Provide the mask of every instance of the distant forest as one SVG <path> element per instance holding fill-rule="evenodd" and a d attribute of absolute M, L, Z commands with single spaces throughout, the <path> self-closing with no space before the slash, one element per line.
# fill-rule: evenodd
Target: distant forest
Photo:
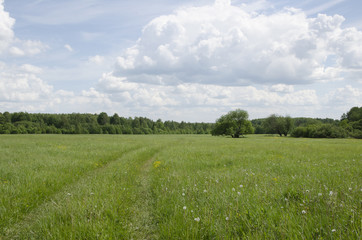
<path fill-rule="evenodd" d="M 19 112 L 13 113 L 5 112 L 0 114 L 0 134 L 209 134 L 213 126 L 211 123 L 191 123 L 159 120 L 155 121 L 144 117 L 127 118 L 121 117 L 117 114 L 109 116 L 104 112 L 97 114 L 83 114 L 79 113 L 65 114 L 48 114 Z"/>
<path fill-rule="evenodd" d="M 83 114 L 79 113 L 65 114 L 51 114 L 18 112 L 12 113 L 6 112 L 0 113 L 0 134 L 211 134 L 216 123 L 196 123 L 169 121 L 163 121 L 159 119 L 156 121 L 143 117 L 121 117 L 116 113 L 111 116 L 104 112 L 97 114 Z M 287 132 L 292 136 L 297 137 L 349 137 L 362 138 L 362 107 L 353 107 L 346 113 L 342 115 L 340 120 L 331 119 L 309 118 L 291 118 L 290 126 Z M 258 134 L 275 134 L 280 133 L 277 128 L 285 128 L 284 120 L 286 117 L 276 115 L 272 115 L 268 118 L 250 120 L 253 127 L 253 133 Z"/>

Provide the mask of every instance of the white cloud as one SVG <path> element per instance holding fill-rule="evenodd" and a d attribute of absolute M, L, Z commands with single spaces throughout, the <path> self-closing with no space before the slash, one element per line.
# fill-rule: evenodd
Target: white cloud
<path fill-rule="evenodd" d="M 9 14 L 9 13 L 4 11 L 4 0 L 0 0 L 0 54 L 6 49 L 7 49 L 11 42 L 12 42 L 14 35 L 14 34 L 12 29 L 15 22 L 15 19 L 11 18 Z"/>
<path fill-rule="evenodd" d="M 73 48 L 68 44 L 65 44 L 64 47 L 66 49 L 70 52 L 73 52 Z"/>
<path fill-rule="evenodd" d="M 89 57 L 88 61 L 91 63 L 95 63 L 93 64 L 99 65 L 103 64 L 105 60 L 105 57 L 104 56 L 96 55 L 95 56 Z"/>
<path fill-rule="evenodd" d="M 289 85 L 281 84 L 275 84 L 277 85 L 273 85 L 268 89 L 273 92 L 290 93 L 294 91 L 294 87 Z"/>
<path fill-rule="evenodd" d="M 10 56 L 14 56 L 18 57 L 35 55 L 45 51 L 48 47 L 48 46 L 39 41 L 25 40 L 21 40 L 14 37 L 13 27 L 15 23 L 15 19 L 11 18 L 8 12 L 4 11 L 4 0 L 0 0 L 0 55 L 5 54 L 10 54 Z"/>
<path fill-rule="evenodd" d="M 20 67 L 13 67 L 2 64 L 0 67 L 0 101 L 5 102 L 24 102 L 28 101 L 35 102 L 44 100 L 48 100 L 52 92 L 52 87 L 36 76 L 36 75 L 41 69 L 31 65 L 24 65 Z"/>
<path fill-rule="evenodd" d="M 116 76 L 124 77 L 133 82 L 147 82 L 157 84 L 202 83 L 208 84 L 237 86 L 257 83 L 274 85 L 279 84 L 308 84 L 320 81 L 337 80 L 352 69 L 362 69 L 362 44 L 362 32 L 353 28 L 343 29 L 341 25 L 344 19 L 341 15 L 329 16 L 320 14 L 315 18 L 309 18 L 302 11 L 295 9 L 287 9 L 267 15 L 247 12 L 245 7 L 231 6 L 230 1 L 220 0 L 208 6 L 183 8 L 170 15 L 165 15 L 154 19 L 144 27 L 142 35 L 135 45 L 127 49 L 118 59 L 116 68 L 114 72 Z"/>

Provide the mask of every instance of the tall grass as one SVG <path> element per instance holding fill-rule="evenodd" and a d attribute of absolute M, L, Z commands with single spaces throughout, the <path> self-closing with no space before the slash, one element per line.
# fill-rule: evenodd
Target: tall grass
<path fill-rule="evenodd" d="M 344 139 L 305 139 L 253 136 L 241 139 L 205 136 L 78 136 L 0 136 L 0 239 L 239 239 L 358 239 L 361 233 L 362 157 L 362 145 L 360 140 Z"/>

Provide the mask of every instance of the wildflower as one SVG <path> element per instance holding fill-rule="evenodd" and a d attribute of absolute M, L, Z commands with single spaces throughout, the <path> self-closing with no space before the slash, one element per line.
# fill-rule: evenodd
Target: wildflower
<path fill-rule="evenodd" d="M 229 219 L 229 217 L 226 217 L 225 220 L 228 221 Z"/>
<path fill-rule="evenodd" d="M 322 196 L 322 193 L 318 193 L 318 196 Z"/>
<path fill-rule="evenodd" d="M 208 191 L 206 189 L 202 191 L 205 193 Z"/>
<path fill-rule="evenodd" d="M 232 188 L 232 191 L 235 191 L 235 188 Z"/>
<path fill-rule="evenodd" d="M 302 210 L 302 214 L 306 214 L 306 211 L 304 210 Z"/>
<path fill-rule="evenodd" d="M 200 218 L 198 217 L 193 219 L 197 222 L 201 221 L 200 220 Z"/>
<path fill-rule="evenodd" d="M 352 191 L 352 188 L 349 188 L 349 191 Z"/>
<path fill-rule="evenodd" d="M 185 206 L 182 208 L 185 210 L 188 208 Z"/>
<path fill-rule="evenodd" d="M 336 229 L 332 229 L 332 232 L 336 232 Z"/>
<path fill-rule="evenodd" d="M 241 195 L 241 192 L 236 193 L 239 195 Z"/>
<path fill-rule="evenodd" d="M 306 190 L 307 193 L 309 193 L 309 190 Z"/>
<path fill-rule="evenodd" d="M 161 161 L 156 161 L 153 163 L 153 167 L 156 168 L 157 168 L 161 165 Z"/>
<path fill-rule="evenodd" d="M 191 210 L 191 213 L 193 213 L 193 210 Z"/>
<path fill-rule="evenodd" d="M 185 193 L 182 193 L 182 196 L 185 196 Z"/>
<path fill-rule="evenodd" d="M 243 188 L 243 185 L 240 185 L 240 188 Z"/>
<path fill-rule="evenodd" d="M 330 191 L 329 194 L 329 196 L 332 196 L 333 195 L 333 191 Z"/>
<path fill-rule="evenodd" d="M 71 193 L 67 193 L 68 197 L 69 196 L 73 195 Z"/>

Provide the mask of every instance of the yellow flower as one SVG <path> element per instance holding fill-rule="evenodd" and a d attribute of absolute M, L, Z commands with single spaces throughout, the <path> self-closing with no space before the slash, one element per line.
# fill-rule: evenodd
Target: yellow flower
<path fill-rule="evenodd" d="M 161 161 L 156 161 L 153 163 L 153 167 L 156 168 L 157 168 L 161 165 Z"/>

